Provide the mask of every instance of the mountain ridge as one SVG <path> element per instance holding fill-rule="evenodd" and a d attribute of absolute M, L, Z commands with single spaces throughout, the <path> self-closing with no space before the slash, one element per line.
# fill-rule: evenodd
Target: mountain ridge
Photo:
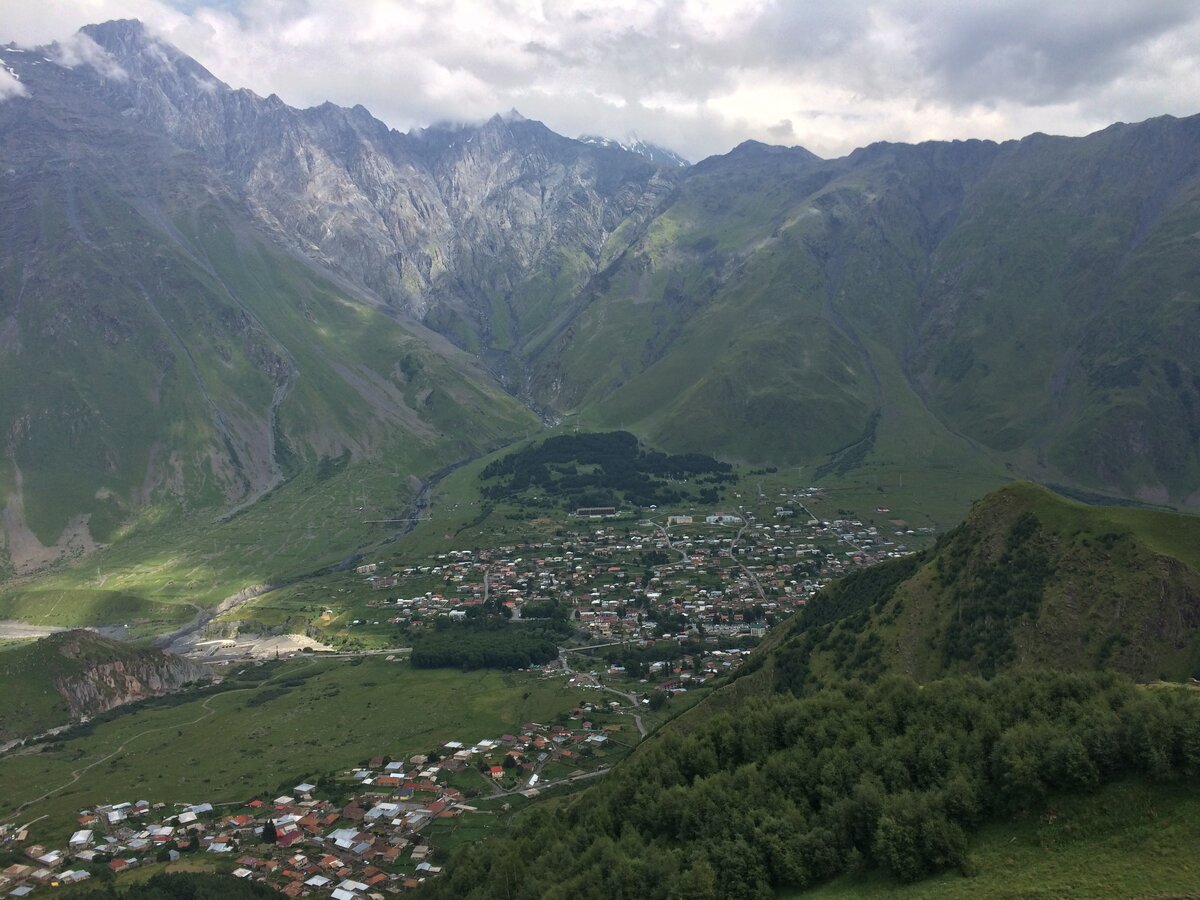
<path fill-rule="evenodd" d="M 15 397 L 0 412 L 12 464 L 3 476 L 10 561 L 18 543 L 21 570 L 104 543 L 158 490 L 235 509 L 283 485 L 321 457 L 379 458 L 389 428 L 479 452 L 477 442 L 431 423 L 434 379 L 415 386 L 417 365 L 378 356 L 369 372 L 333 348 L 363 306 L 399 328 L 414 353 L 456 375 L 458 397 L 485 396 L 507 422 L 487 439 L 523 432 L 532 420 L 513 400 L 493 402 L 497 386 L 548 422 L 568 415 L 590 427 L 630 429 L 667 450 L 698 450 L 754 464 L 806 465 L 823 479 L 938 471 L 988 486 L 1017 474 L 1087 492 L 1174 506 L 1200 505 L 1200 380 L 1185 340 L 1197 324 L 1190 236 L 1200 229 L 1200 120 L 1163 117 L 1078 138 L 874 144 L 835 160 L 752 141 L 683 169 L 657 165 L 633 152 L 574 141 L 517 115 L 396 133 L 361 106 L 297 108 L 220 83 L 201 65 L 128 20 L 83 28 L 73 68 L 62 51 L 5 54 L 29 92 L 0 106 L 6 132 L 0 153 L 16 184 L 23 215 L 10 221 L 3 303 L 5 346 L 30 352 L 33 333 L 58 342 L 66 322 L 89 329 L 67 339 L 114 348 L 138 335 L 154 335 L 136 373 L 123 361 L 122 381 L 156 400 L 143 407 L 78 390 L 105 383 L 85 354 L 57 369 L 57 398 L 42 405 L 82 419 L 74 444 L 62 440 Z M 189 450 L 167 447 L 162 390 L 189 369 L 194 386 L 170 401 L 196 423 Z M 169 257 L 170 278 L 122 264 L 138 241 Z M 48 484 L 82 452 L 93 460 L 64 487 Z M 184 282 L 210 299 L 167 308 Z M 29 250 L 47 239 L 62 244 L 55 262 Z M 333 307 L 303 296 L 331 286 L 339 298 Z M 445 425 L 471 420 L 457 399 Z M 64 306 L 59 274 L 82 301 Z M 108 266 L 103 296 L 87 272 Z M 308 329 L 327 342 L 314 356 Z"/>

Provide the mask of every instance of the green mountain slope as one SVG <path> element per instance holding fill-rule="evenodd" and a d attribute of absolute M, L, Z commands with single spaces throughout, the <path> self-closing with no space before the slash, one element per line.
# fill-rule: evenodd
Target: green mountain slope
<path fill-rule="evenodd" d="M 1076 670 L 1115 669 L 1140 680 L 1185 680 L 1200 671 L 1200 518 L 1127 508 L 1087 507 L 1026 483 L 1002 489 L 976 503 L 964 523 L 944 536 L 932 551 L 919 557 L 885 563 L 847 578 L 812 603 L 781 638 L 773 658 L 778 685 L 797 691 L 812 683 L 898 672 L 924 681 L 957 672 L 989 676 L 1000 670 L 1050 668 Z"/>
<path fill-rule="evenodd" d="M 665 208 L 583 294 L 578 313 L 530 356 L 533 394 L 600 424 L 635 428 L 674 449 L 686 446 L 764 462 L 822 465 L 833 475 L 863 466 L 946 464 L 995 477 L 1007 466 L 1033 477 L 1163 504 L 1193 504 L 1200 465 L 1200 386 L 1188 340 L 1199 325 L 1193 240 L 1200 209 L 1200 119 L 1163 118 L 1072 139 L 1035 135 L 1020 141 L 874 145 L 840 160 L 822 161 L 805 152 L 750 144 L 691 168 Z"/>
<path fill-rule="evenodd" d="M 125 121 L 84 95 L 33 80 L 38 104 L 0 104 L 0 159 L 10 170 L 0 222 L 0 382 L 23 388 L 0 392 L 2 430 L 0 570 L 17 575 L 123 538 L 129 525 L 226 517 L 301 476 L 367 464 L 405 474 L 422 474 L 505 441 L 536 424 L 533 417 L 503 393 L 471 359 L 419 325 L 393 316 L 357 289 L 276 247 L 196 157 Z M 332 535 L 316 558 L 340 559 L 355 546 Z M 396 507 L 412 494 L 411 484 L 393 477 Z"/>

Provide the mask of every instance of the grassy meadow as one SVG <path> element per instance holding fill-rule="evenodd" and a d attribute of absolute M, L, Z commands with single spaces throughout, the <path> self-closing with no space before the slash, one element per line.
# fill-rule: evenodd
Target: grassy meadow
<path fill-rule="evenodd" d="M 30 830 L 33 839 L 61 840 L 68 834 L 78 810 L 96 804 L 128 800 L 233 803 L 277 792 L 301 780 L 351 767 L 377 754 L 400 758 L 437 748 L 449 740 L 475 741 L 514 730 L 526 721 L 546 721 L 593 695 L 568 686 L 563 679 L 545 679 L 535 674 L 412 669 L 405 660 L 390 662 L 378 657 L 349 661 L 317 658 L 249 667 L 227 679 L 222 692 L 190 697 L 182 695 L 147 704 L 30 753 L 0 757 L 0 821 L 35 821 Z"/>

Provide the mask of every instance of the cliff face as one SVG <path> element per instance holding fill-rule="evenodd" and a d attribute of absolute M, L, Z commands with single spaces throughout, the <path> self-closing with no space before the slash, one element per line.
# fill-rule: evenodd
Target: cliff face
<path fill-rule="evenodd" d="M 111 79 L 84 67 L 73 73 L 77 88 L 197 156 L 240 198 L 262 226 L 283 244 L 350 279 L 390 305 L 420 319 L 472 350 L 506 352 L 548 318 L 547 300 L 568 300 L 625 242 L 612 236 L 623 223 L 642 223 L 670 193 L 678 179 L 677 166 L 656 163 L 640 153 L 567 139 L 514 112 L 475 126 L 441 125 L 408 133 L 393 131 L 362 107 L 342 108 L 331 103 L 297 110 L 273 95 L 263 99 L 245 89 L 231 89 L 192 59 L 147 32 L 137 21 L 114 21 L 83 29 L 128 77 Z"/>
<path fill-rule="evenodd" d="M 160 650 L 139 648 L 84 630 L 60 632 L 0 653 L 0 681 L 7 689 L 0 692 L 0 743 L 36 735 L 138 700 L 169 693 L 189 683 L 211 679 L 211 674 L 204 666 Z"/>
<path fill-rule="evenodd" d="M 187 684 L 212 678 L 206 668 L 187 659 L 158 650 L 136 649 L 101 637 L 92 632 L 79 630 L 64 633 L 47 639 L 57 645 L 58 654 L 64 664 L 53 677 L 54 687 L 65 700 L 72 718 L 95 715 L 125 704 L 171 692 Z"/>

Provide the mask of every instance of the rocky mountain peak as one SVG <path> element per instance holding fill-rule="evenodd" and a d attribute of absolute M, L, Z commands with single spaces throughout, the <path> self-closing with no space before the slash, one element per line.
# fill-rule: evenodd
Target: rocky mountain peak
<path fill-rule="evenodd" d="M 562 287 L 567 295 L 592 275 L 607 237 L 629 216 L 652 208 L 670 186 L 649 153 L 635 149 L 615 155 L 564 137 L 513 109 L 477 125 L 440 125 L 409 134 L 397 133 L 360 106 L 348 109 L 329 103 L 300 111 L 274 94 L 264 99 L 247 90 L 234 90 L 133 19 L 85 27 L 80 33 L 120 71 L 122 77 L 93 77 L 82 67 L 76 76 L 118 114 L 200 156 L 276 238 L 378 296 L 381 300 L 428 322 L 460 343 L 489 345 L 500 329 L 520 342 L 524 285 L 559 253 L 572 259 L 573 276 Z M 493 327 L 498 299 L 512 321 Z M 486 262 L 478 253 L 488 246 Z"/>
<path fill-rule="evenodd" d="M 615 149 L 638 154 L 655 163 L 670 167 L 685 168 L 691 165 L 688 160 L 671 150 L 656 144 L 642 140 L 636 132 L 630 131 L 624 140 L 620 141 L 610 138 L 592 134 L 581 135 L 578 140 L 583 143 Z"/>
<path fill-rule="evenodd" d="M 141 80 L 150 79 L 158 80 L 185 77 L 192 80 L 182 82 L 189 88 L 209 92 L 216 89 L 229 90 L 229 86 L 220 81 L 202 65 L 147 29 L 141 21 L 134 19 L 126 19 L 85 26 L 78 33 L 108 53 L 129 75 Z"/>

